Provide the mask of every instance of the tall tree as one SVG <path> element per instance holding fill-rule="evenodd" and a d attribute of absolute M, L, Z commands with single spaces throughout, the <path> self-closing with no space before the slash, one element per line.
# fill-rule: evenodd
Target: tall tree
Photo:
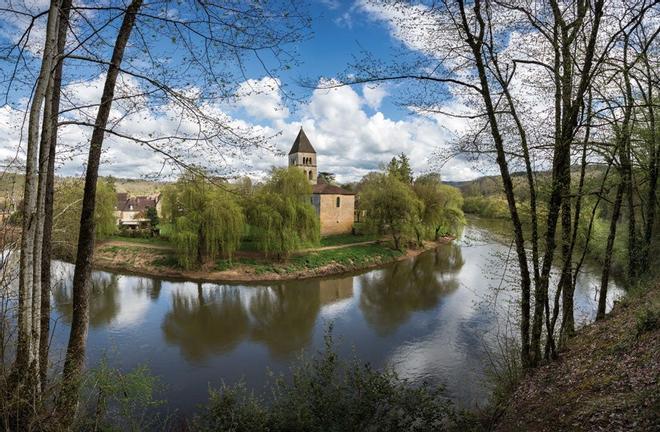
<path fill-rule="evenodd" d="M 255 238 L 258 248 L 267 254 L 276 256 L 280 258 L 286 258 L 294 251 L 304 245 L 313 245 L 318 243 L 320 236 L 320 228 L 319 219 L 314 208 L 311 203 L 311 186 L 304 172 L 295 167 L 289 167 L 284 169 L 274 169 L 263 187 L 247 201 L 247 220 L 251 228 L 250 235 Z"/>
<path fill-rule="evenodd" d="M 64 53 L 69 25 L 69 18 L 72 4 L 72 0 L 62 0 L 60 11 L 58 30 L 56 62 L 53 74 L 50 118 L 44 117 L 44 122 L 50 122 L 50 142 L 45 143 L 48 148 L 46 172 L 46 178 L 43 184 L 44 192 L 44 212 L 42 248 L 41 257 L 41 321 L 39 362 L 40 382 L 43 388 L 47 379 L 48 365 L 51 309 L 50 301 L 51 293 L 52 228 L 53 224 L 55 169 L 55 163 L 57 143 L 57 127 L 59 115 L 64 59 Z"/>
<path fill-rule="evenodd" d="M 410 186 L 399 179 L 396 175 L 378 174 L 369 178 L 363 185 L 359 194 L 360 208 L 366 211 L 366 222 L 374 232 L 391 234 L 395 249 L 401 250 L 403 240 L 415 231 L 416 225 L 421 224 L 421 220 L 424 204 L 415 194 Z"/>
<path fill-rule="evenodd" d="M 179 264 L 186 269 L 202 265 L 209 260 L 214 260 L 219 256 L 224 255 L 231 259 L 232 254 L 237 250 L 244 232 L 244 218 L 243 211 L 237 202 L 237 198 L 234 193 L 227 190 L 227 185 L 212 184 L 203 174 L 188 171 L 176 183 L 167 187 L 163 193 L 163 207 L 164 215 L 171 224 L 171 237 L 176 247 Z"/>
<path fill-rule="evenodd" d="M 90 143 L 86 172 L 76 259 L 73 281 L 73 311 L 71 327 L 63 373 L 63 380 L 56 410 L 64 416 L 60 419 L 66 428 L 71 424 L 76 405 L 85 355 L 86 342 L 89 322 L 89 292 L 91 281 L 92 262 L 94 250 L 96 221 L 94 215 L 96 208 L 96 196 L 99 167 L 106 127 L 114 98 L 115 88 L 125 50 L 136 19 L 136 15 L 142 5 L 142 0 L 133 0 L 127 8 L 115 42 L 94 127 Z"/>
<path fill-rule="evenodd" d="M 38 363 L 41 315 L 40 311 L 41 303 L 40 271 L 41 247 L 43 224 L 43 209 L 40 205 L 39 193 L 40 153 L 40 119 L 42 107 L 46 108 L 45 118 L 50 120 L 50 113 L 53 88 L 51 71 L 57 47 L 57 40 L 59 16 L 59 1 L 52 0 L 49 7 L 41 67 L 32 96 L 29 112 L 27 139 L 25 183 L 22 211 L 23 218 L 20 257 L 19 289 L 18 334 L 15 369 L 19 384 L 28 379 L 28 392 L 36 392 L 39 387 Z M 50 121 L 45 121 L 43 133 L 48 140 L 52 131 Z"/>

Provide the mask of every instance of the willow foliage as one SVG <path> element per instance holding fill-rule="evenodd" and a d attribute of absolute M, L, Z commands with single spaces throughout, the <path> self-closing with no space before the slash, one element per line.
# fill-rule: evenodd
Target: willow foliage
<path fill-rule="evenodd" d="M 417 196 L 424 204 L 421 220 L 425 228 L 432 233 L 435 239 L 442 234 L 457 234 L 458 232 L 465 223 L 465 219 L 462 208 L 463 206 L 463 198 L 461 193 L 458 189 L 451 186 L 442 184 L 438 175 L 429 174 L 416 179 L 413 188 Z"/>
<path fill-rule="evenodd" d="M 172 231 L 171 236 L 176 248 L 178 262 L 185 269 L 196 267 L 209 260 L 214 260 L 221 256 L 231 257 L 239 246 L 245 225 L 245 218 L 235 195 L 224 188 L 211 183 L 201 174 L 188 172 L 174 184 L 166 187 L 163 193 L 163 216 L 170 222 Z"/>
<path fill-rule="evenodd" d="M 311 194 L 311 185 L 302 171 L 296 168 L 285 168 L 283 169 L 274 169 L 265 185 L 256 193 L 252 197 L 249 202 L 247 216 L 258 249 L 269 255 L 275 255 L 282 259 L 289 256 L 291 252 L 305 245 L 319 243 L 320 229 L 319 221 L 316 211 L 310 202 Z"/>
<path fill-rule="evenodd" d="M 367 215 L 367 225 L 373 231 L 381 233 L 389 233 L 392 237 L 396 249 L 401 249 L 401 240 L 405 238 L 416 234 L 420 225 L 424 206 L 423 202 L 417 197 L 410 186 L 395 176 L 378 173 L 370 176 L 368 180 L 364 182 L 360 195 L 361 209 L 365 210 Z"/>
<path fill-rule="evenodd" d="M 84 182 L 79 179 L 67 179 L 60 182 L 56 185 L 54 201 L 53 247 L 56 255 L 70 259 L 75 257 L 79 234 Z M 114 184 L 106 180 L 100 180 L 97 185 L 95 217 L 96 221 L 96 236 L 102 238 L 107 237 L 115 233 L 117 228 L 117 222 L 114 212 L 117 204 Z"/>

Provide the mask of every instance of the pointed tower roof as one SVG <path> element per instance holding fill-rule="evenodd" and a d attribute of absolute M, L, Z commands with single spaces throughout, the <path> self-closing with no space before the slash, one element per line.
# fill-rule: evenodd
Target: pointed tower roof
<path fill-rule="evenodd" d="M 316 153 L 316 152 L 303 130 L 302 126 L 297 136 L 289 153 L 289 155 L 296 153 Z"/>

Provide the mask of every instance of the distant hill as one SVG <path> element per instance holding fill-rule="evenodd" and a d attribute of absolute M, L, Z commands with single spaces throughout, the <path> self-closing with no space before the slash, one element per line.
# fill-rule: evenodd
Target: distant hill
<path fill-rule="evenodd" d="M 168 184 L 168 182 L 164 182 L 152 180 L 134 179 L 114 178 L 115 185 L 117 192 L 125 192 L 132 196 L 143 195 L 152 195 L 160 192 L 164 185 Z"/>
<path fill-rule="evenodd" d="M 113 178 L 117 192 L 125 192 L 131 195 L 151 195 L 159 192 L 168 182 L 157 181 L 153 180 L 118 178 Z M 24 189 L 24 175 L 15 173 L 7 172 L 0 174 L 0 206 L 7 198 L 11 198 L 17 203 L 22 198 Z M 58 177 L 55 182 L 67 179 L 71 179 L 71 177 Z"/>

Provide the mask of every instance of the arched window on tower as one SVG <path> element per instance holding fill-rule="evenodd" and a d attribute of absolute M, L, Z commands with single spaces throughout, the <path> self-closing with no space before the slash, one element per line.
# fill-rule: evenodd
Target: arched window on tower
<path fill-rule="evenodd" d="M 340 202 L 340 197 L 337 197 L 336 200 L 336 207 L 339 208 L 341 203 Z"/>
<path fill-rule="evenodd" d="M 310 180 L 312 180 L 312 171 L 310 170 L 308 174 L 309 181 Z"/>

